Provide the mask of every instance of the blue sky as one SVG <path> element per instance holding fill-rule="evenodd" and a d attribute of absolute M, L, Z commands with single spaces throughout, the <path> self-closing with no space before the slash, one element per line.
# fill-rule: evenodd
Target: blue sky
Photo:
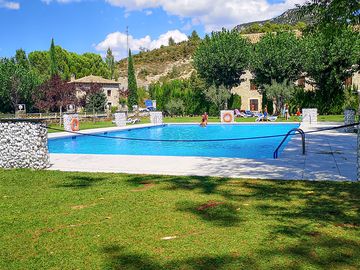
<path fill-rule="evenodd" d="M 118 59 L 124 56 L 126 52 L 126 41 L 125 28 L 129 25 L 130 39 L 130 47 L 136 52 L 141 47 L 153 49 L 167 44 L 168 39 L 171 35 L 177 42 L 184 40 L 195 29 L 201 36 L 214 30 L 218 30 L 223 27 L 230 28 L 240 23 L 271 18 L 294 6 L 295 4 L 305 2 L 301 0 L 251 0 L 159 0 L 6 0 L 0 0 L 0 57 L 9 57 L 14 55 L 16 49 L 22 48 L 28 52 L 36 50 L 45 50 L 49 48 L 51 38 L 55 38 L 55 43 L 70 51 L 79 53 L 92 52 L 103 54 L 107 48 L 111 47 Z"/>

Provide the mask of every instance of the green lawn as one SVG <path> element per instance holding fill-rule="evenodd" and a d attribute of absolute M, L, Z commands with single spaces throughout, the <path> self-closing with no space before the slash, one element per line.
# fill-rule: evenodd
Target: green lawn
<path fill-rule="evenodd" d="M 115 125 L 110 121 L 104 121 L 94 122 L 91 121 L 87 122 L 80 122 L 80 129 L 83 130 L 96 128 L 115 127 Z M 201 122 L 201 116 L 197 117 L 165 117 L 164 120 L 165 123 L 188 123 L 192 122 L 199 123 Z M 329 122 L 344 122 L 344 115 L 323 115 L 319 116 L 318 120 L 324 122 L 328 121 Z M 255 118 L 236 118 L 235 122 L 255 122 Z M 220 122 L 220 119 L 217 117 L 209 117 L 209 122 Z M 150 121 L 148 117 L 146 118 L 141 118 L 140 124 L 149 123 Z M 64 129 L 57 124 L 51 124 L 49 128 Z M 292 116 L 288 122 L 291 121 L 297 122 L 299 121 L 298 117 Z M 284 118 L 278 118 L 277 122 L 287 122 Z M 49 133 L 57 132 L 59 131 L 49 129 Z"/>
<path fill-rule="evenodd" d="M 13 170 L 0 172 L 0 269 L 187 269 L 360 269 L 360 184 L 354 183 L 247 180 L 201 177 L 178 177 L 142 176 L 115 174 L 69 173 L 46 171 Z M 169 240 L 161 240 L 165 237 L 177 237 Z"/>

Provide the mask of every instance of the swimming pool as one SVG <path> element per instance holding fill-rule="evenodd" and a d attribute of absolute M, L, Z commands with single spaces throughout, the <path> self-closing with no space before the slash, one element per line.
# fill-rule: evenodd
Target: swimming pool
<path fill-rule="evenodd" d="M 133 155 L 183 156 L 214 157 L 241 158 L 272 158 L 274 151 L 284 137 L 249 140 L 217 141 L 189 142 L 176 142 L 176 140 L 206 140 L 228 139 L 286 134 L 290 130 L 294 128 L 298 128 L 299 124 L 251 124 L 233 125 L 211 124 L 204 128 L 197 125 L 184 124 L 178 125 L 169 124 L 155 127 L 137 128 L 105 133 L 94 133 L 101 136 L 128 138 L 137 138 L 155 140 L 175 140 L 171 142 L 147 141 L 137 141 L 118 139 L 93 137 L 84 135 L 60 138 L 50 139 L 48 143 L 50 153 L 81 154 Z M 284 148 L 290 139 L 289 138 L 282 148 Z"/>

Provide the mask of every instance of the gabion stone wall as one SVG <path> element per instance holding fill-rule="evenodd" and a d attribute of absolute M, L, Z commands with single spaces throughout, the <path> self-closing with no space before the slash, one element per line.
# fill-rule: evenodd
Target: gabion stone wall
<path fill-rule="evenodd" d="M 313 124 L 314 122 L 316 125 L 317 121 L 317 116 L 318 112 L 316 108 L 305 108 L 307 109 L 302 109 L 302 122 L 305 123 Z"/>
<path fill-rule="evenodd" d="M 346 125 L 350 124 L 354 124 L 355 123 L 355 119 L 356 111 L 354 110 L 349 109 L 344 111 L 344 124 Z M 351 126 L 353 127 L 348 127 L 343 130 L 346 132 L 351 133 L 355 132 L 355 126 Z"/>
<path fill-rule="evenodd" d="M 126 126 L 126 113 L 115 113 L 115 122 L 117 127 L 121 127 Z"/>
<path fill-rule="evenodd" d="M 154 112 L 150 112 L 150 120 L 151 124 L 163 124 L 163 116 L 162 112 L 158 112 L 156 111 Z"/>
<path fill-rule="evenodd" d="M 13 119 L 0 119 L 0 168 L 20 168 L 43 169 L 49 167 L 50 163 L 47 143 L 48 141 L 47 137 L 48 133 L 45 123 L 41 121 Z"/>

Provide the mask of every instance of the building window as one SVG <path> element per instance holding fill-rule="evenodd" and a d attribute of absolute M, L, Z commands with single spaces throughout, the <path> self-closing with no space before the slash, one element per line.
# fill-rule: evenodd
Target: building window
<path fill-rule="evenodd" d="M 257 99 L 250 99 L 250 110 L 253 111 L 258 111 L 259 109 L 259 100 Z"/>
<path fill-rule="evenodd" d="M 111 95 L 111 90 L 107 90 L 107 96 L 110 97 Z"/>
<path fill-rule="evenodd" d="M 305 88 L 305 77 L 303 76 L 299 78 L 298 81 L 298 86 L 304 88 Z"/>
<path fill-rule="evenodd" d="M 344 85 L 345 83 L 345 87 L 351 87 L 352 85 L 352 77 L 349 77 L 345 80 Z"/>
<path fill-rule="evenodd" d="M 250 90 L 257 90 L 257 87 L 253 80 L 250 80 Z"/>

